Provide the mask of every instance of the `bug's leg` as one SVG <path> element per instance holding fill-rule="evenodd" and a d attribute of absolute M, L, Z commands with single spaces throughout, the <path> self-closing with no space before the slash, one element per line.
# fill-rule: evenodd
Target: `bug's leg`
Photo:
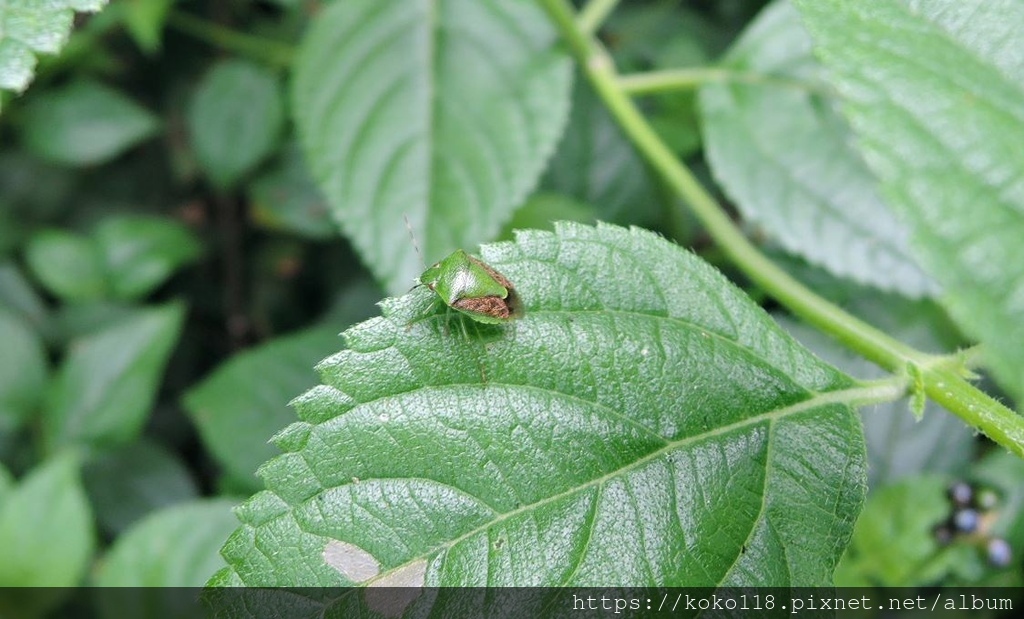
<path fill-rule="evenodd" d="M 480 345 L 482 353 L 478 361 L 481 377 L 481 383 L 487 383 L 488 379 L 486 371 L 487 350 L 487 346 L 480 332 L 480 325 L 475 322 L 471 322 L 476 336 L 476 340 Z M 473 340 L 469 338 L 465 320 L 462 320 L 463 333 L 469 343 L 472 344 Z"/>
<path fill-rule="evenodd" d="M 433 299 L 430 304 L 428 308 L 423 312 L 423 316 L 428 316 L 434 313 L 436 305 L 441 302 L 440 299 Z M 411 329 L 413 323 L 419 320 L 422 316 L 418 317 L 415 317 L 409 320 L 405 325 L 405 330 L 408 331 Z"/>
<path fill-rule="evenodd" d="M 457 320 L 456 312 L 451 309 L 451 307 L 446 305 L 444 314 L 443 327 L 444 334 L 446 338 L 450 337 L 451 332 L 450 328 L 450 324 L 454 316 Z"/>

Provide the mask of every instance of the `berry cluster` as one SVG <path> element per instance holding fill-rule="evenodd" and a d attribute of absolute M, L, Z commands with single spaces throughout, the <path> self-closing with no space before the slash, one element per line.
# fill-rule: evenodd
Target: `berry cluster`
<path fill-rule="evenodd" d="M 996 511 L 999 501 L 998 495 L 992 489 L 979 489 L 964 481 L 957 481 L 950 486 L 947 493 L 952 509 L 949 518 L 935 527 L 933 532 L 939 544 L 946 545 L 958 538 L 964 538 L 984 546 L 988 562 L 997 567 L 1004 567 L 1010 564 L 1012 557 L 1012 552 L 1007 540 L 990 535 L 990 528 L 997 515 Z"/>

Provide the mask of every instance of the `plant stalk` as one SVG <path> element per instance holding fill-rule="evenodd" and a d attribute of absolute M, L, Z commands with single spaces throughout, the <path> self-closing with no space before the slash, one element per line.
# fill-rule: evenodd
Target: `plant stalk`
<path fill-rule="evenodd" d="M 240 32 L 182 11 L 173 11 L 169 14 L 167 22 L 169 26 L 218 48 L 230 51 L 277 68 L 285 68 L 291 65 L 294 54 L 292 47 L 282 42 Z"/>

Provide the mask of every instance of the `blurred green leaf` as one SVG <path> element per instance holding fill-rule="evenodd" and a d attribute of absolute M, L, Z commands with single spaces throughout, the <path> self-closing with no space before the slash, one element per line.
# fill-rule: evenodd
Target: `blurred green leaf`
<path fill-rule="evenodd" d="M 319 326 L 291 335 L 278 338 L 236 355 L 216 369 L 213 374 L 185 394 L 183 402 L 199 430 L 204 443 L 226 472 L 237 481 L 243 481 L 250 493 L 262 489 L 262 484 L 255 476 L 257 468 L 264 462 L 280 452 L 267 439 L 295 420 L 295 413 L 287 406 L 293 397 L 316 383 L 313 365 L 339 348 L 338 327 Z"/>
<path fill-rule="evenodd" d="M 165 281 L 176 269 L 196 259 L 202 250 L 198 240 L 190 230 L 176 221 L 162 217 L 134 215 L 114 215 L 103 219 L 88 237 L 70 231 L 50 229 L 37 232 L 29 241 L 26 251 L 26 259 L 35 276 L 50 292 L 66 301 L 93 301 L 101 299 L 136 300 L 148 294 Z"/>
<path fill-rule="evenodd" d="M 176 457 L 159 444 L 146 439 L 141 439 L 122 448 L 93 456 L 85 465 L 82 472 L 84 486 L 96 515 L 96 520 L 103 529 L 112 534 L 118 535 L 141 518 L 159 509 L 195 498 L 199 492 L 187 469 Z"/>
<path fill-rule="evenodd" d="M 93 239 L 74 232 L 57 229 L 40 230 L 30 238 L 26 248 L 25 259 L 32 274 L 48 291 L 62 300 L 77 302 L 95 300 L 104 297 L 107 292 L 106 274 L 100 249 Z"/>
<path fill-rule="evenodd" d="M 709 22 L 703 15 L 674 0 L 663 0 L 658 2 L 630 3 L 621 3 L 609 17 L 603 28 L 617 65 L 625 72 L 645 71 L 655 67 L 668 68 L 678 64 L 666 65 L 669 56 L 681 61 L 679 46 L 688 42 L 692 43 L 691 51 L 696 53 L 691 59 L 710 53 L 716 55 L 730 40 L 732 35 L 721 30 L 719 24 Z"/>
<path fill-rule="evenodd" d="M 327 202 L 311 177 L 298 145 L 291 145 L 285 149 L 276 165 L 250 183 L 248 191 L 252 206 L 253 218 L 257 223 L 270 229 L 289 231 L 308 238 L 319 239 L 333 238 L 338 234 L 337 226 L 331 218 Z"/>
<path fill-rule="evenodd" d="M 943 303 L 965 331 L 985 344 L 985 357 L 997 379 L 1020 403 L 1024 401 L 1024 248 L 1024 151 L 1024 70 L 1017 46 L 1010 45 L 1024 28 L 1024 4 L 1010 0 L 940 0 L 912 4 L 891 0 L 866 3 L 846 0 L 798 1 L 797 5 L 844 104 L 842 109 L 856 133 L 858 148 L 877 177 L 890 204 L 902 214 L 911 227 L 916 251 L 926 269 L 944 287 Z"/>
<path fill-rule="evenodd" d="M 79 81 L 59 89 L 50 89 L 31 99 L 25 107 L 21 138 L 25 148 L 42 158 L 57 163 L 76 166 L 97 165 L 111 160 L 155 134 L 160 126 L 158 118 L 117 90 L 92 81 Z"/>
<path fill-rule="evenodd" d="M 177 0 L 126 0 L 121 3 L 122 17 L 127 30 L 139 47 L 145 52 L 152 54 L 161 48 L 163 30 L 170 10 Z"/>
<path fill-rule="evenodd" d="M 23 222 L 19 221 L 11 211 L 6 202 L 0 197 L 0 261 L 21 245 L 26 234 L 25 226 Z"/>
<path fill-rule="evenodd" d="M 184 315 L 184 307 L 176 302 L 143 311 L 123 322 L 72 343 L 50 390 L 43 414 L 43 438 L 46 449 L 50 451 L 67 444 L 84 444 L 102 447 L 128 443 L 137 437 L 149 413 L 162 380 L 163 369 L 177 341 Z"/>
<path fill-rule="evenodd" d="M 0 306 L 0 340 L 4 351 L 0 358 L 0 434 L 8 432 L 21 426 L 36 410 L 46 384 L 48 372 L 48 363 L 45 350 L 39 336 L 14 314 Z"/>
<path fill-rule="evenodd" d="M 585 79 L 577 79 L 573 94 L 571 115 L 562 140 L 543 178 L 542 187 L 547 190 L 565 194 L 596 207 L 599 219 L 610 222 L 643 224 L 653 220 L 660 207 L 652 180 L 646 166 L 610 115 Z"/>
<path fill-rule="evenodd" d="M 101 301 L 69 304 L 57 308 L 48 326 L 50 338 L 54 344 L 61 347 L 76 340 L 136 318 L 143 309 L 134 305 Z"/>
<path fill-rule="evenodd" d="M 195 501 L 163 509 L 148 516 L 120 537 L 107 553 L 96 575 L 95 585 L 99 587 L 124 587 L 147 588 L 146 595 L 137 601 L 169 601 L 160 594 L 159 588 L 172 587 L 198 587 L 205 583 L 214 572 L 225 564 L 216 550 L 238 524 L 232 512 L 233 501 L 225 499 Z M 160 607 L 153 603 L 151 606 L 120 607 L 115 614 L 103 613 L 108 617 L 151 616 L 146 612 L 134 612 Z M 123 599 L 113 591 L 110 599 L 114 601 Z M 181 591 L 176 591 L 173 597 L 182 598 Z"/>
<path fill-rule="evenodd" d="M 0 462 L 0 510 L 3 510 L 4 501 L 6 500 L 7 494 L 14 486 L 14 478 L 3 464 L 4 463 Z"/>
<path fill-rule="evenodd" d="M 515 242 L 482 247 L 482 258 L 514 282 L 527 310 L 522 320 L 490 327 L 459 323 L 461 317 L 442 312 L 424 286 L 383 304 L 383 315 L 346 331 L 347 348 L 318 365 L 323 383 L 295 401 L 300 420 L 273 439 L 285 453 L 260 468 L 267 489 L 238 509 L 243 524 L 222 550 L 233 571 L 219 574 L 216 582 L 241 581 L 250 585 L 336 585 L 360 582 L 455 585 L 710 584 L 826 584 L 847 541 L 863 495 L 864 447 L 857 414 L 846 404 L 852 382 L 804 350 L 720 274 L 687 251 L 643 230 L 560 224 L 554 233 L 522 231 Z"/>
<path fill-rule="evenodd" d="M 749 77 L 704 85 L 700 91 L 707 155 L 716 178 L 747 219 L 759 224 L 786 249 L 839 276 L 911 297 L 936 294 L 937 288 L 910 255 L 908 230 L 879 198 L 874 179 L 850 143 L 850 130 L 834 110 L 834 98 L 824 85 L 821 68 L 811 56 L 811 41 L 790 3 L 777 0 L 755 20 L 725 58 L 724 68 Z"/>
<path fill-rule="evenodd" d="M 198 240 L 192 232 L 179 222 L 164 217 L 123 215 L 104 219 L 96 228 L 94 235 L 103 255 L 110 292 L 115 299 L 132 300 L 142 298 L 165 281 L 176 269 L 198 258 L 201 248 Z"/>
<path fill-rule="evenodd" d="M 67 211 L 70 203 L 74 202 L 80 171 L 46 162 L 22 150 L 0 150 L 0 210 L 4 210 L 12 220 L 26 231 L 32 231 L 30 226 L 49 221 Z"/>
<path fill-rule="evenodd" d="M 595 208 L 589 204 L 584 203 L 564 194 L 545 192 L 539 192 L 532 195 L 515 213 L 512 219 L 506 226 L 501 236 L 504 241 L 513 239 L 513 230 L 528 229 L 553 230 L 555 221 L 568 221 L 591 224 L 595 223 L 599 218 Z"/>
<path fill-rule="evenodd" d="M 884 487 L 868 499 L 854 529 L 854 534 L 840 570 L 848 578 L 858 575 L 863 580 L 857 583 L 893 587 L 907 587 L 933 584 L 951 571 L 956 560 L 963 557 L 962 546 L 944 549 L 938 543 L 932 530 L 950 515 L 951 506 L 946 495 L 947 481 L 939 476 L 910 477 L 896 484 Z M 836 586 L 850 586 L 855 583 L 837 581 Z"/>
<path fill-rule="evenodd" d="M 0 587 L 71 587 L 81 583 L 94 548 L 94 539 L 90 509 L 80 483 L 77 458 L 66 453 L 45 462 L 30 472 L 16 487 L 9 491 L 0 508 L 0 546 L 3 550 L 3 559 L 0 563 Z M 59 602 L 60 593 L 51 591 L 48 597 Z"/>
<path fill-rule="evenodd" d="M 74 20 L 74 11 L 97 11 L 107 4 L 107 0 L 49 0 L 43 3 L 36 0 L 5 0 L 0 7 L 0 89 L 22 91 L 27 87 L 32 78 L 36 64 L 35 53 L 55 54 L 65 45 Z"/>
<path fill-rule="evenodd" d="M 571 75 L 569 60 L 554 49 L 556 35 L 541 10 L 532 3 L 495 0 L 441 0 L 431 3 L 383 3 L 373 0 L 334 2 L 321 12 L 304 40 L 295 68 L 294 93 L 296 120 L 310 167 L 329 202 L 335 218 L 378 280 L 393 294 L 406 289 L 423 267 L 409 240 L 402 218 L 407 215 L 428 263 L 459 247 L 470 247 L 494 237 L 533 188 L 557 142 L 568 113 Z"/>
<path fill-rule="evenodd" d="M 260 66 L 243 60 L 227 60 L 219 63 L 209 71 L 197 87 L 189 106 L 187 119 L 191 143 L 202 168 L 213 183 L 223 189 L 231 187 L 260 163 L 276 146 L 284 125 L 284 108 L 278 80 L 273 74 Z"/>
<path fill-rule="evenodd" d="M 13 262 L 2 262 L 0 266 L 0 308 L 6 308 L 15 313 L 33 327 L 39 329 L 49 320 L 49 310 L 23 274 L 21 268 Z"/>
<path fill-rule="evenodd" d="M 979 483 L 984 487 L 995 489 L 999 493 L 1000 503 L 998 510 L 999 517 L 993 527 L 993 533 L 1004 537 L 1017 552 L 1024 551 L 1024 476 L 1024 461 L 1008 452 L 997 451 L 991 453 L 975 464 L 969 476 L 974 481 Z"/>

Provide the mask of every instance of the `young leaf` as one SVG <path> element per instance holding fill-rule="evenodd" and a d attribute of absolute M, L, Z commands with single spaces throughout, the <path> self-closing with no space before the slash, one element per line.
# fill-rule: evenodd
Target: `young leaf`
<path fill-rule="evenodd" d="M 423 267 L 408 239 L 402 216 L 408 216 L 427 261 L 439 259 L 453 250 L 493 238 L 536 183 L 556 143 L 567 116 L 571 75 L 568 59 L 554 50 L 555 33 L 534 3 L 497 0 L 439 0 L 435 2 L 380 2 L 376 0 L 345 0 L 325 8 L 305 38 L 295 70 L 294 92 L 296 119 L 312 172 L 330 203 L 334 217 L 360 252 L 364 262 L 392 294 L 406 289 Z"/>
<path fill-rule="evenodd" d="M 95 82 L 82 81 L 63 88 L 48 91 L 32 99 L 26 107 L 22 137 L 25 148 L 47 160 L 63 164 L 81 166 L 101 164 L 111 160 L 157 132 L 160 123 L 157 117 L 120 92 Z"/>
<path fill-rule="evenodd" d="M 752 74 L 754 79 L 707 84 L 701 88 L 700 98 L 708 158 L 717 180 L 748 219 L 759 224 L 787 250 L 800 255 L 836 275 L 912 297 L 935 294 L 937 287 L 910 256 L 908 231 L 879 197 L 874 179 L 850 144 L 850 130 L 833 109 L 835 103 L 811 54 L 811 41 L 790 3 L 779 0 L 758 16 L 726 57 L 724 65 L 732 72 Z"/>
<path fill-rule="evenodd" d="M 430 291 L 422 287 L 384 304 L 384 315 L 346 331 L 347 349 L 319 364 L 323 384 L 295 401 L 300 420 L 274 439 L 284 453 L 260 469 L 268 490 L 256 495 L 237 512 L 244 523 L 222 550 L 231 567 L 214 581 L 266 585 L 420 584 L 445 585 L 625 585 L 828 584 L 864 495 L 864 445 L 857 415 L 850 407 L 852 382 L 798 345 L 716 271 L 686 251 L 644 230 L 560 224 L 554 233 L 522 231 L 516 241 L 483 247 L 482 259 L 513 281 L 526 308 L 524 317 L 503 325 L 479 325 L 456 314 L 438 313 Z"/>
<path fill-rule="evenodd" d="M 126 29 L 136 43 L 144 52 L 151 54 L 158 51 L 161 47 L 163 30 L 171 9 L 176 0 L 130 0 L 122 4 L 123 18 Z"/>
<path fill-rule="evenodd" d="M 76 457 L 65 454 L 44 463 L 34 470 L 16 486 L 8 491 L 0 508 L 0 545 L 3 549 L 3 559 L 0 563 L 0 587 L 69 587 L 79 584 L 85 573 L 94 545 L 90 508 L 78 478 L 78 462 Z"/>
<path fill-rule="evenodd" d="M 282 130 L 284 121 L 284 108 L 278 80 L 273 74 L 259 66 L 243 60 L 229 60 L 216 65 L 204 78 L 194 94 L 188 113 L 188 124 L 193 147 L 200 164 L 211 180 L 222 188 L 229 188 L 262 161 L 274 148 Z"/>
<path fill-rule="evenodd" d="M 44 3 L 33 0 L 6 0 L 0 8 L 0 60 L 0 89 L 23 91 L 31 80 L 36 64 L 35 53 L 56 54 L 66 42 L 73 23 L 74 11 L 98 11 L 107 4 L 107 0 L 52 0 Z"/>
<path fill-rule="evenodd" d="M 1024 25 L 1024 4 L 1007 0 L 935 0 L 930 2 L 825 0 L 795 2 L 815 40 L 816 48 L 843 100 L 843 110 L 858 137 L 857 146 L 880 181 L 888 202 L 902 214 L 913 231 L 914 246 L 926 269 L 946 289 L 942 301 L 966 332 L 981 341 L 996 378 L 1020 403 L 1024 401 L 1024 246 L 1024 148 L 1024 68 L 1015 44 Z"/>
<path fill-rule="evenodd" d="M 106 275 L 101 254 L 93 239 L 74 232 L 58 229 L 44 229 L 31 237 L 26 248 L 25 258 L 28 266 L 37 280 L 52 294 L 66 301 L 88 301 L 102 298 L 106 293 Z"/>
<path fill-rule="evenodd" d="M 50 450 L 69 444 L 105 446 L 128 443 L 138 435 L 155 399 L 166 362 L 177 341 L 184 314 L 183 305 L 173 303 L 157 308 L 142 310 L 123 322 L 75 342 L 63 362 L 43 411 L 43 434 L 45 446 Z"/>
<path fill-rule="evenodd" d="M 110 292 L 113 298 L 123 300 L 133 300 L 144 296 L 161 284 L 178 268 L 198 258 L 201 248 L 199 242 L 189 229 L 176 221 L 163 217 L 121 215 L 108 218 L 99 223 L 94 233 L 98 245 L 103 256 Z"/>

